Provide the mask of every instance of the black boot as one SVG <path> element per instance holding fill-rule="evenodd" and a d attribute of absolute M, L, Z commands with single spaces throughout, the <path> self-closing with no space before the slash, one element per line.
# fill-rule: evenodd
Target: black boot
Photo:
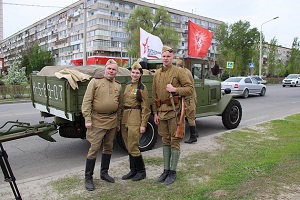
<path fill-rule="evenodd" d="M 197 142 L 197 138 L 195 130 L 195 126 L 190 126 L 190 138 L 186 141 L 184 142 L 190 144 L 196 142 Z"/>
<path fill-rule="evenodd" d="M 92 191 L 96 188 L 94 188 L 93 179 L 93 174 L 95 165 L 95 161 L 97 160 L 93 159 L 88 159 L 86 160 L 85 177 L 85 186 L 88 191 Z"/>
<path fill-rule="evenodd" d="M 165 181 L 169 174 L 170 170 L 164 170 L 164 171 L 156 181 L 158 183 L 163 183 Z"/>
<path fill-rule="evenodd" d="M 142 156 L 143 155 L 139 155 L 141 156 L 133 157 L 137 168 L 137 172 L 135 176 L 132 179 L 132 181 L 138 181 L 146 178 L 146 172 L 144 162 Z"/>
<path fill-rule="evenodd" d="M 165 184 L 168 185 L 173 183 L 176 179 L 177 178 L 176 171 L 170 170 L 168 177 L 165 179 Z"/>
<path fill-rule="evenodd" d="M 113 178 L 108 175 L 108 171 L 110 163 L 111 158 L 111 154 L 102 154 L 101 167 L 101 171 L 100 175 L 101 179 L 111 183 L 113 183 L 116 181 Z"/>
<path fill-rule="evenodd" d="M 137 171 L 134 158 L 129 154 L 130 170 L 130 172 L 122 177 L 122 180 L 128 180 L 134 177 L 137 173 Z"/>

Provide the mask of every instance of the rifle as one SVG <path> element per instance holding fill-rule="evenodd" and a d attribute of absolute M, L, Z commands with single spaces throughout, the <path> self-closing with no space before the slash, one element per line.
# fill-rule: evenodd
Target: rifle
<path fill-rule="evenodd" d="M 181 97 L 181 113 L 179 121 L 177 125 L 176 135 L 174 135 L 178 138 L 183 138 L 184 136 L 184 126 L 185 120 L 184 122 L 185 114 L 185 110 L 184 97 Z"/>

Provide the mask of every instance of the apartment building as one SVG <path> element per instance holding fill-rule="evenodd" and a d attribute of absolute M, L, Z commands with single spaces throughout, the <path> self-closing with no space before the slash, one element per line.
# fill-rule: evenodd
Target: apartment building
<path fill-rule="evenodd" d="M 4 57 L 5 68 L 11 66 L 14 61 L 20 59 L 21 52 L 34 42 L 38 42 L 39 46 L 52 52 L 56 65 L 69 65 L 71 59 L 83 58 L 83 52 L 84 32 L 86 29 L 86 47 L 87 57 L 94 56 L 128 57 L 126 50 L 128 43 L 128 35 L 124 29 L 126 21 L 137 7 L 149 7 L 154 11 L 161 6 L 159 5 L 138 0 L 86 0 L 86 11 L 84 8 L 84 0 L 80 0 L 65 8 L 39 21 L 3 40 L 0 46 L 0 51 Z M 187 49 L 187 21 L 190 20 L 199 25 L 213 31 L 222 21 L 216 20 L 171 8 L 165 7 L 171 16 L 172 20 L 172 25 L 182 37 L 179 45 L 178 54 L 184 54 Z M 213 58 L 215 53 L 215 49 L 211 48 L 207 56 Z M 86 13 L 86 20 L 84 20 L 84 13 Z"/>

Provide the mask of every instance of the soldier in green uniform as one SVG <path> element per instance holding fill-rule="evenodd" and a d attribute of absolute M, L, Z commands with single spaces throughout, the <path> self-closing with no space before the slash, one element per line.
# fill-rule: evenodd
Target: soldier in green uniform
<path fill-rule="evenodd" d="M 157 70 L 153 78 L 152 92 L 153 106 L 154 117 L 154 121 L 158 126 L 158 133 L 162 136 L 163 150 L 164 167 L 164 171 L 156 181 L 161 183 L 163 182 L 168 185 L 172 183 L 176 180 L 176 171 L 179 158 L 180 154 L 180 144 L 182 138 L 176 137 L 176 132 L 178 119 L 179 105 L 179 96 L 189 96 L 193 94 L 194 90 L 193 86 L 191 82 L 186 74 L 182 68 L 177 67 L 172 64 L 173 58 L 174 58 L 173 49 L 167 46 L 163 46 L 162 51 L 162 57 L 163 67 Z"/>
<path fill-rule="evenodd" d="M 196 142 L 197 142 L 197 138 L 198 136 L 196 132 L 195 113 L 196 106 L 197 102 L 197 97 L 195 89 L 195 87 L 192 95 L 188 96 L 186 96 L 184 100 L 185 104 L 185 115 L 187 119 L 189 125 L 190 131 L 190 138 L 184 142 L 190 144 Z M 193 76 L 190 70 L 184 67 L 183 62 L 181 59 L 177 59 L 176 62 L 176 66 L 179 67 L 183 68 L 192 83 L 193 87 L 194 87 L 194 80 Z"/>
<path fill-rule="evenodd" d="M 107 61 L 105 68 L 104 75 L 105 76 L 92 79 L 89 83 L 82 102 L 82 113 L 85 120 L 85 125 L 87 129 L 86 138 L 90 143 L 90 147 L 87 156 L 85 174 L 85 188 L 90 191 L 94 190 L 93 177 L 93 173 L 98 152 L 103 141 L 100 178 L 108 182 L 115 183 L 114 179 L 108 175 L 109 166 L 112 152 L 114 139 L 116 130 L 120 130 L 120 124 L 122 108 L 122 91 L 121 84 L 114 79 L 118 71 L 118 64 L 112 59 Z"/>
<path fill-rule="evenodd" d="M 137 61 L 131 66 L 131 76 L 132 80 L 126 83 L 126 87 L 124 93 L 122 124 L 121 125 L 122 136 L 129 154 L 130 172 L 122 177 L 122 180 L 126 180 L 130 179 L 133 181 L 138 181 L 146 178 L 146 172 L 144 162 L 141 153 L 139 149 L 139 141 L 143 133 L 145 132 L 149 116 L 150 116 L 150 108 L 148 98 L 148 92 L 146 87 L 141 81 L 141 77 L 143 73 L 143 70 L 141 66 Z"/>

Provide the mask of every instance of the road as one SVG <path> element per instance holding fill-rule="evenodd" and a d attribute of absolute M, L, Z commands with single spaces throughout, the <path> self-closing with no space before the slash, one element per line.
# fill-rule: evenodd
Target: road
<path fill-rule="evenodd" d="M 35 136 L 7 142 L 4 142 L 3 145 L 9 157 L 9 161 L 15 176 L 19 180 L 30 178 L 37 176 L 58 172 L 62 170 L 77 168 L 84 168 L 87 153 L 89 146 L 87 140 L 63 138 L 57 134 L 53 137 L 58 141 L 52 143 Z M 242 128 L 285 116 L 297 113 L 300 113 L 300 87 L 293 88 L 287 87 L 284 88 L 280 85 L 268 85 L 266 96 L 262 97 L 258 96 L 251 96 L 247 99 L 239 98 L 235 98 L 241 102 L 243 113 L 242 119 L 239 128 Z M 0 104 L 0 125 L 4 124 L 7 120 L 17 120 L 36 124 L 42 120 L 51 122 L 52 118 L 46 120 L 40 117 L 39 111 L 33 108 L 31 103 L 15 103 L 13 104 Z M 200 134 L 199 141 L 204 136 L 216 134 L 226 130 L 222 124 L 221 117 L 216 116 L 197 119 L 197 129 Z M 114 147 L 113 159 L 116 159 L 127 154 L 116 144 Z M 160 137 L 155 148 L 161 147 Z M 100 161 L 100 153 L 99 155 L 98 162 Z"/>

